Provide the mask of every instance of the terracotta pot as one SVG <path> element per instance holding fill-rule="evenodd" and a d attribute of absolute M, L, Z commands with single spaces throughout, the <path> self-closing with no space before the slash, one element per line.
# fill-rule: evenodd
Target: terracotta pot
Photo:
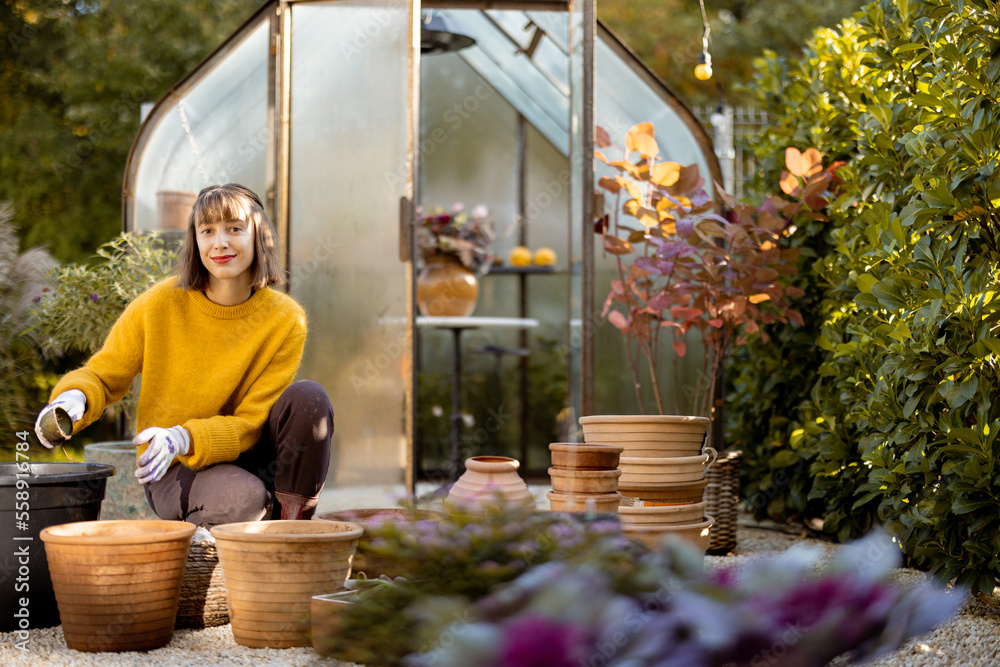
<path fill-rule="evenodd" d="M 608 470 L 564 470 L 552 467 L 548 470 L 553 490 L 562 493 L 573 493 L 600 494 L 617 492 L 618 480 L 622 473 L 620 469 Z"/>
<path fill-rule="evenodd" d="M 596 444 L 566 443 L 551 443 L 549 447 L 553 468 L 568 470 L 612 470 L 617 468 L 619 464 L 619 458 L 623 450 L 621 446 Z"/>
<path fill-rule="evenodd" d="M 703 417 L 664 415 L 595 415 L 579 418 L 585 442 L 623 446 L 622 456 L 690 456 L 700 453 L 704 444 L 709 420 Z"/>
<path fill-rule="evenodd" d="M 332 637 L 339 627 L 339 620 L 340 614 L 353 604 L 357 596 L 357 591 L 349 590 L 330 594 L 316 595 L 311 598 L 310 610 L 311 626 L 311 644 L 316 652 L 324 656 L 334 656 L 336 652 L 336 644 L 332 641 Z"/>
<path fill-rule="evenodd" d="M 188 221 L 194 204 L 197 198 L 197 192 L 162 190 L 156 192 L 157 200 L 158 230 L 186 231 Z"/>
<path fill-rule="evenodd" d="M 711 541 L 711 528 L 715 521 L 711 516 L 706 515 L 703 521 L 690 523 L 654 525 L 627 525 L 623 523 L 623 531 L 630 537 L 638 540 L 651 549 L 657 549 L 667 535 L 674 535 L 692 544 L 704 554 L 709 548 Z"/>
<path fill-rule="evenodd" d="M 155 649 L 169 643 L 173 635 L 181 583 L 187 562 L 190 540 L 196 529 L 195 525 L 181 521 L 136 520 L 132 521 L 94 521 L 65 524 L 44 529 L 40 536 L 44 544 L 67 647 L 81 651 L 134 651 Z"/>
<path fill-rule="evenodd" d="M 496 456 L 479 456 L 470 458 L 465 461 L 466 471 L 453 485 L 448 496 L 449 501 L 470 508 L 499 504 L 504 505 L 527 505 L 534 506 L 534 500 L 526 484 L 517 473 L 519 462 L 512 458 Z"/>
<path fill-rule="evenodd" d="M 699 522 L 703 521 L 707 502 L 703 501 L 696 503 L 671 505 L 625 506 L 619 508 L 619 513 L 623 525 L 657 525 Z"/>
<path fill-rule="evenodd" d="M 625 497 L 642 499 L 645 503 L 670 504 L 686 504 L 702 502 L 708 481 L 706 478 L 695 482 L 636 485 L 619 483 L 619 490 Z"/>
<path fill-rule="evenodd" d="M 574 494 L 551 491 L 546 494 L 550 504 L 550 510 L 556 512 L 583 512 L 591 509 L 595 512 L 608 512 L 617 513 L 622 496 L 619 492 L 603 494 Z M 593 507 L 588 507 L 588 502 L 592 502 Z"/>
<path fill-rule="evenodd" d="M 426 316 L 447 316 L 460 317 L 469 315 L 474 311 L 478 296 L 478 281 L 475 274 L 461 263 L 456 256 L 449 255 L 439 255 L 425 258 L 425 265 L 417 278 L 417 304 L 421 313 Z"/>
<path fill-rule="evenodd" d="M 363 533 L 361 525 L 342 522 L 291 520 L 224 524 L 212 528 L 226 583 L 233 636 L 238 644 L 251 647 L 284 648 L 309 645 L 311 596 L 341 590 L 349 574 L 358 542 Z"/>
<path fill-rule="evenodd" d="M 368 579 L 377 579 L 383 574 L 393 578 L 407 575 L 395 559 L 376 556 L 370 550 L 369 541 L 371 537 L 370 528 L 385 522 L 401 524 L 401 529 L 406 531 L 408 525 L 420 520 L 435 520 L 441 518 L 441 513 L 428 510 L 397 508 L 368 508 L 333 511 L 314 516 L 313 520 L 349 522 L 361 525 L 365 532 L 360 539 L 352 567 L 352 573 L 364 573 Z"/>
<path fill-rule="evenodd" d="M 703 455 L 689 457 L 645 457 L 641 458 L 621 457 L 620 464 L 622 472 L 621 481 L 627 485 L 645 485 L 663 483 L 695 482 L 704 479 L 705 473 L 718 457 L 716 451 L 709 447 Z"/>

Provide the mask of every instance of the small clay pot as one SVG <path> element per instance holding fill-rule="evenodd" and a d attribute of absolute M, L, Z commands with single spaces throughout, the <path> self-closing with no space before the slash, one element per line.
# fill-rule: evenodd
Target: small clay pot
<path fill-rule="evenodd" d="M 553 490 L 562 493 L 604 494 L 617 492 L 618 480 L 622 473 L 620 469 L 606 470 L 564 470 L 552 467 L 548 470 Z"/>
<path fill-rule="evenodd" d="M 197 526 L 183 521 L 136 520 L 132 521 L 89 521 L 52 526 L 41 531 L 40 538 L 44 542 L 51 577 L 67 646 L 78 651 L 138 651 L 159 648 L 170 642 L 173 635 L 182 580 L 187 562 L 191 538 Z"/>
<path fill-rule="evenodd" d="M 674 535 L 692 544 L 704 554 L 708 549 L 711 543 L 711 528 L 715 522 L 713 517 L 705 514 L 704 521 L 676 524 L 648 525 L 628 525 L 623 523 L 623 531 L 630 537 L 638 540 L 651 549 L 657 549 L 667 535 Z"/>
<path fill-rule="evenodd" d="M 534 506 L 534 500 L 527 485 L 517 473 L 519 462 L 512 458 L 497 456 L 477 456 L 465 460 L 466 471 L 453 485 L 448 495 L 448 500 L 467 509 L 474 509 L 492 505 L 517 505 Z"/>
<path fill-rule="evenodd" d="M 708 447 L 705 454 L 691 457 L 621 457 L 620 463 L 622 472 L 621 482 L 627 485 L 637 485 L 694 482 L 704 479 L 705 473 L 718 457 L 714 448 Z"/>
<path fill-rule="evenodd" d="M 51 445 L 59 445 L 63 443 L 71 437 L 73 433 L 73 420 L 65 409 L 57 406 L 50 410 L 45 412 L 41 417 L 39 426 L 43 436 Z"/>
<path fill-rule="evenodd" d="M 550 443 L 549 448 L 551 453 L 552 467 L 565 470 L 612 470 L 617 468 L 619 464 L 619 458 L 623 450 L 621 446 L 611 445 L 571 443 Z"/>
<path fill-rule="evenodd" d="M 626 484 L 619 481 L 619 490 L 624 497 L 642 499 L 647 505 L 651 503 L 668 505 L 698 503 L 703 501 L 705 489 L 708 483 L 707 478 L 695 482 L 685 483 L 670 483 L 641 485 L 637 484 Z"/>
<path fill-rule="evenodd" d="M 550 510 L 554 512 L 584 512 L 591 509 L 595 512 L 602 513 L 617 513 L 623 495 L 617 492 L 604 494 L 574 494 L 551 491 L 546 494 L 550 504 Z"/>
<path fill-rule="evenodd" d="M 290 520 L 223 524 L 212 528 L 226 584 L 233 637 L 239 645 L 260 648 L 285 648 L 309 645 L 311 596 L 342 589 L 350 571 L 357 544 L 363 533 L 361 525 L 345 522 Z"/>
<path fill-rule="evenodd" d="M 618 509 L 623 525 L 655 525 L 700 522 L 704 520 L 704 514 L 708 503 L 705 501 L 695 503 L 671 505 L 663 505 L 623 506 Z"/>

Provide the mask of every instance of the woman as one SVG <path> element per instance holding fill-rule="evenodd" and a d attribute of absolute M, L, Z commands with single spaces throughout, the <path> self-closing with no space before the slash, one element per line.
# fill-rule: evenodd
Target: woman
<path fill-rule="evenodd" d="M 160 282 L 135 299 L 118 319 L 101 349 L 81 368 L 62 377 L 36 422 L 36 435 L 48 448 L 39 427 L 45 413 L 60 405 L 74 419 L 74 433 L 101 417 L 105 407 L 121 399 L 141 372 L 141 385 L 136 416 L 137 478 L 145 486 L 147 501 L 160 518 L 185 520 L 206 527 L 230 522 L 261 520 L 269 511 L 283 519 L 310 519 L 327 473 L 334 414 L 324 388 L 312 381 L 292 382 L 300 363 L 306 337 L 306 313 L 292 298 L 269 287 L 282 282 L 276 231 L 255 193 L 238 184 L 209 186 L 200 192 L 191 213 L 176 276 Z"/>

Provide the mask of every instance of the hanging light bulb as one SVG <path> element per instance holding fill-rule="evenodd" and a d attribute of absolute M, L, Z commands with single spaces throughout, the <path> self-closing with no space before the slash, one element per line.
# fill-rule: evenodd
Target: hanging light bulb
<path fill-rule="evenodd" d="M 695 71 L 696 78 L 702 81 L 712 78 L 713 72 L 710 53 L 707 51 L 702 51 L 699 56 Z"/>

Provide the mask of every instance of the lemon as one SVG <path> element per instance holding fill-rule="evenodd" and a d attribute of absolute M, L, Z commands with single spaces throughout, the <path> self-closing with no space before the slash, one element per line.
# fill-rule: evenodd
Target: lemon
<path fill-rule="evenodd" d="M 530 250 L 523 246 L 518 246 L 512 249 L 508 257 L 509 261 L 512 266 L 522 267 L 530 265 L 532 258 L 532 254 Z"/>
<path fill-rule="evenodd" d="M 535 265 L 542 266 L 553 266 L 556 262 L 556 253 L 550 248 L 546 247 L 542 247 L 535 250 L 533 261 Z"/>

